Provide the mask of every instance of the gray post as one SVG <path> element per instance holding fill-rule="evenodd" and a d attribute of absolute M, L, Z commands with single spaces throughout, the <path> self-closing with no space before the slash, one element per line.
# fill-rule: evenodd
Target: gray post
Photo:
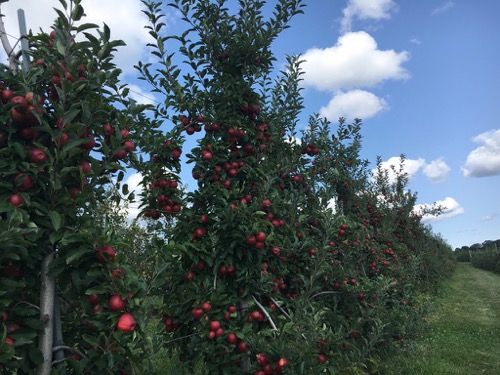
<path fill-rule="evenodd" d="M 22 54 L 23 66 L 23 71 L 26 72 L 29 70 L 29 62 L 30 64 L 29 55 L 29 44 L 27 38 L 26 24 L 25 19 L 24 10 L 18 8 L 18 18 L 20 33 L 20 38 Z"/>

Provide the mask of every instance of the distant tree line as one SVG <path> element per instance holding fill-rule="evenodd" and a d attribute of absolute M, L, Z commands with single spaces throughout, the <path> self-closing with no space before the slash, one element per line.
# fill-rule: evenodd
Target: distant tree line
<path fill-rule="evenodd" d="M 498 273 L 500 273 L 500 239 L 495 240 L 486 240 L 481 243 L 476 243 L 470 246 L 463 246 L 454 250 L 455 258 L 457 261 L 466 262 L 470 262 L 475 267 Z"/>

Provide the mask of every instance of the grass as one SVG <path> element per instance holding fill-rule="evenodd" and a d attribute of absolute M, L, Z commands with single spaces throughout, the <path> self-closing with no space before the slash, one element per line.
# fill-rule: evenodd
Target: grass
<path fill-rule="evenodd" d="M 459 375 L 482 374 L 500 374 L 500 276 L 489 272 L 474 268 L 469 263 L 459 263 L 451 279 L 446 282 L 437 300 L 433 309 L 427 319 L 431 328 L 427 334 L 416 341 L 408 356 L 393 358 L 391 362 L 393 368 L 385 373 L 403 375 Z"/>

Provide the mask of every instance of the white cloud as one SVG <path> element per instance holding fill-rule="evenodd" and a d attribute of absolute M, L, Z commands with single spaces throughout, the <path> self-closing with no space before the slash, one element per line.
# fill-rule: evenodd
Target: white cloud
<path fill-rule="evenodd" d="M 419 45 L 422 43 L 418 38 L 413 38 L 409 40 L 411 41 L 410 42 L 414 44 Z"/>
<path fill-rule="evenodd" d="M 445 162 L 443 158 L 439 158 L 426 165 L 423 168 L 423 173 L 428 177 L 431 182 L 436 183 L 440 183 L 445 181 L 451 169 Z"/>
<path fill-rule="evenodd" d="M 130 90 L 128 97 L 134 100 L 139 104 L 150 104 L 154 105 L 156 103 L 156 99 L 154 95 L 151 93 L 145 92 L 142 88 L 138 86 L 133 84 L 126 85 Z"/>
<path fill-rule="evenodd" d="M 421 158 L 417 159 L 405 159 L 403 168 L 402 172 L 407 174 L 410 180 L 421 168 L 425 166 L 425 160 Z M 396 180 L 396 173 L 391 169 L 395 168 L 395 171 L 399 173 L 400 167 L 400 157 L 392 157 L 387 160 L 381 163 L 382 168 L 388 171 L 389 183 L 394 183 Z M 375 176 L 377 172 L 377 169 L 373 169 L 371 173 Z"/>
<path fill-rule="evenodd" d="M 436 201 L 434 205 L 428 204 L 423 204 L 415 205 L 414 212 L 418 214 L 422 212 L 423 210 L 432 209 L 433 206 L 440 206 L 444 209 L 441 214 L 437 216 L 435 216 L 428 214 L 424 215 L 421 222 L 435 222 L 450 218 L 464 213 L 464 209 L 460 205 L 455 199 L 447 196 L 444 200 L 440 200 Z"/>
<path fill-rule="evenodd" d="M 407 173 L 409 180 L 421 170 L 426 177 L 433 183 L 440 183 L 446 181 L 448 175 L 451 170 L 442 157 L 439 158 L 428 163 L 423 158 L 413 159 L 405 159 L 402 173 Z M 400 157 L 394 156 L 381 163 L 383 169 L 387 170 L 388 172 L 389 183 L 394 183 L 396 180 L 396 174 L 392 169 L 394 168 L 399 174 L 400 166 Z M 372 169 L 372 175 L 376 177 L 377 169 Z"/>
<path fill-rule="evenodd" d="M 382 98 L 377 97 L 375 94 L 362 90 L 353 90 L 346 92 L 340 92 L 334 95 L 326 107 L 322 107 L 320 110 L 320 115 L 329 119 L 332 121 L 336 121 L 339 117 L 344 117 L 349 119 L 358 118 L 366 119 L 373 116 L 382 111 L 388 109 L 388 103 Z"/>
<path fill-rule="evenodd" d="M 498 216 L 495 214 L 490 214 L 485 216 L 480 219 L 481 222 L 490 221 L 496 218 Z"/>
<path fill-rule="evenodd" d="M 435 15 L 443 13 L 447 11 L 455 6 L 455 2 L 453 1 L 446 1 L 446 2 L 440 5 L 432 10 L 431 15 Z"/>
<path fill-rule="evenodd" d="M 362 20 L 376 20 L 389 19 L 392 11 L 395 11 L 397 8 L 396 4 L 391 0 L 349 0 L 347 5 L 343 10 L 343 17 L 341 21 L 341 28 L 343 32 L 351 30 L 352 23 L 355 19 Z"/>
<path fill-rule="evenodd" d="M 463 175 L 466 177 L 484 177 L 500 175 L 500 129 L 497 129 L 482 133 L 473 138 L 473 141 L 482 145 L 471 152 L 467 157 L 465 165 L 462 169 Z"/>
<path fill-rule="evenodd" d="M 140 1 L 134 0 L 85 0 L 82 4 L 87 15 L 79 22 L 97 24 L 101 27 L 105 23 L 110 27 L 112 39 L 121 39 L 128 45 L 117 49 L 115 63 L 126 73 L 133 72 L 133 67 L 143 56 L 146 50 L 146 43 L 151 42 L 151 38 L 144 27 L 147 23 L 147 18 L 142 12 L 142 5 Z M 19 29 L 17 19 L 17 9 L 24 9 L 27 27 L 37 33 L 41 28 L 48 33 L 56 17 L 55 8 L 61 9 L 61 5 L 58 0 L 35 1 L 31 0 L 13 0 L 2 5 L 2 12 L 5 16 L 4 21 L 7 33 L 13 36 L 10 40 L 13 46 L 19 34 Z M 6 56 L 2 48 L 0 56 L 1 62 L 6 62 Z"/>
<path fill-rule="evenodd" d="M 135 197 L 134 201 L 129 204 L 128 210 L 128 215 L 129 219 L 134 219 L 138 216 L 140 212 L 139 208 L 140 202 L 139 203 L 140 197 L 141 192 L 142 194 L 143 188 L 140 184 L 142 180 L 142 175 L 139 173 L 130 174 L 123 184 L 127 184 L 129 192 L 134 192 Z"/>
<path fill-rule="evenodd" d="M 371 87 L 389 79 L 400 80 L 409 78 L 409 73 L 401 65 L 409 59 L 409 53 L 405 51 L 398 53 L 393 50 L 379 50 L 376 41 L 365 31 L 347 33 L 338 38 L 336 45 L 324 49 L 314 48 L 307 50 L 303 55 L 304 84 L 317 89 L 335 92 L 337 90 L 355 87 Z"/>

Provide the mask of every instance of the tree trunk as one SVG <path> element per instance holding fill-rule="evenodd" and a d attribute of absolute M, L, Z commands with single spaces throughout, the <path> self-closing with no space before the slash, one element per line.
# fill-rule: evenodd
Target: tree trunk
<path fill-rule="evenodd" d="M 48 267 L 54 258 L 54 253 L 52 252 L 45 256 L 42 262 L 41 269 L 40 311 L 40 320 L 43 325 L 43 329 L 39 334 L 38 341 L 38 345 L 43 357 L 43 361 L 37 368 L 36 375 L 50 375 L 52 367 L 52 357 L 54 329 L 53 315 L 54 309 L 55 283 L 55 278 L 47 276 Z"/>

